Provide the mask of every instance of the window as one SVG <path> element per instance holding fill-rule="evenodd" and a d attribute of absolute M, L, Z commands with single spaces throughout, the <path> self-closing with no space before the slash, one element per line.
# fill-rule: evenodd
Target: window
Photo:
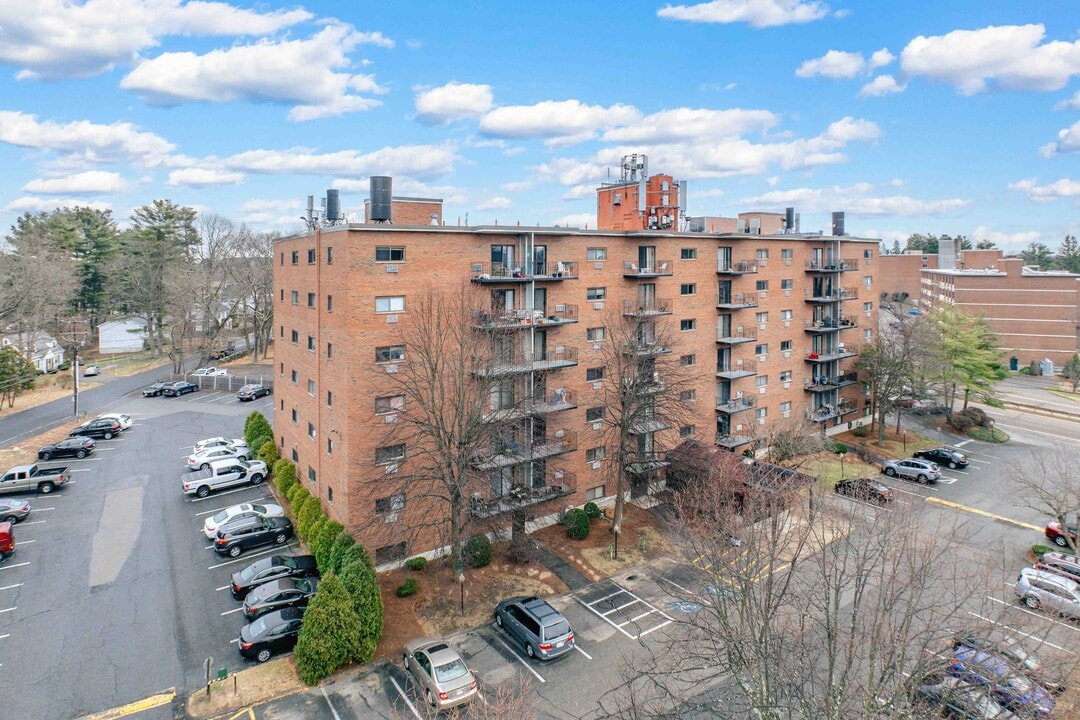
<path fill-rule="evenodd" d="M 680 291 L 681 295 L 685 296 L 696 295 L 696 284 L 692 283 L 683 283 L 680 287 Z"/>
<path fill-rule="evenodd" d="M 602 301 L 606 299 L 606 287 L 591 287 L 587 289 L 587 301 Z"/>
<path fill-rule="evenodd" d="M 284 289 L 281 289 L 280 292 L 280 302 L 284 302 Z"/>
<path fill-rule="evenodd" d="M 607 253 L 606 248 L 587 248 L 587 261 L 605 261 L 607 258 Z"/>
<path fill-rule="evenodd" d="M 376 514 L 384 514 L 402 511 L 405 508 L 406 498 L 405 494 L 396 494 L 392 496 L 376 499 L 375 504 L 375 510 Z"/>
<path fill-rule="evenodd" d="M 407 554 L 407 543 L 404 541 L 394 544 L 377 548 L 375 552 L 375 564 L 379 565 L 403 560 Z"/>
<path fill-rule="evenodd" d="M 781 279 L 781 289 L 788 290 L 793 289 L 794 283 L 793 279 Z"/>
<path fill-rule="evenodd" d="M 864 251 L 864 259 L 872 259 L 873 255 L 873 251 L 869 249 L 865 250 Z"/>
<path fill-rule="evenodd" d="M 679 401 L 685 402 L 692 401 L 696 399 L 696 390 L 684 390 L 680 392 Z"/>
<path fill-rule="evenodd" d="M 327 436 L 327 454 L 332 456 L 333 452 L 333 441 L 332 437 Z"/>
<path fill-rule="evenodd" d="M 309 335 L 307 339 L 308 339 L 307 348 L 309 351 L 314 352 L 316 348 L 315 343 L 315 338 Z"/>
<path fill-rule="evenodd" d="M 591 408 L 588 408 L 586 412 L 586 422 L 594 422 L 602 420 L 605 416 L 606 412 L 606 407 L 595 407 Z"/>
<path fill-rule="evenodd" d="M 691 437 L 694 433 L 695 429 L 695 425 L 687 425 L 680 428 L 680 438 L 686 438 Z"/>
<path fill-rule="evenodd" d="M 327 259 L 327 265 L 333 264 L 333 247 L 326 247 Z"/>
<path fill-rule="evenodd" d="M 868 288 L 872 286 L 873 282 L 873 277 L 869 275 L 868 276 L 864 276 L 864 286 Z"/>
<path fill-rule="evenodd" d="M 283 326 L 278 326 L 280 327 L 279 334 L 282 339 L 284 336 L 284 330 Z"/>
<path fill-rule="evenodd" d="M 328 503 L 333 504 L 333 488 L 328 486 L 327 489 L 327 499 Z"/>
<path fill-rule="evenodd" d="M 755 383 L 756 387 L 761 388 L 767 386 L 768 380 L 768 375 L 760 375 L 755 378 Z"/>
<path fill-rule="evenodd" d="M 793 259 L 793 249 L 781 249 L 781 259 Z"/>
<path fill-rule="evenodd" d="M 311 439 L 316 439 L 316 430 L 315 425 L 309 422 L 308 425 L 308 434 Z"/>
<path fill-rule="evenodd" d="M 298 457 L 298 453 L 297 451 L 294 447 L 291 454 L 292 460 L 295 463 L 299 462 Z"/>
<path fill-rule="evenodd" d="M 295 425 L 298 421 L 298 411 L 294 408 L 291 412 L 291 420 Z"/>
<path fill-rule="evenodd" d="M 329 407 L 333 407 L 333 398 L 332 391 L 327 391 L 326 396 L 327 394 L 327 406 Z"/>
<path fill-rule="evenodd" d="M 595 328 L 588 328 L 586 334 L 588 342 L 599 342 L 604 340 L 606 336 L 606 329 L 603 327 L 599 327 Z"/>
<path fill-rule="evenodd" d="M 681 259 L 686 260 L 691 260 L 697 258 L 697 248 L 681 248 Z"/>
<path fill-rule="evenodd" d="M 327 342 L 327 358 L 328 360 L 332 359 L 333 346 L 332 343 Z"/>
<path fill-rule="evenodd" d="M 291 293 L 291 303 L 294 305 L 298 305 L 299 299 L 299 292 L 294 289 Z"/>
<path fill-rule="evenodd" d="M 294 345 L 298 343 L 298 331 L 294 329 L 292 330 L 291 331 L 291 341 Z"/>
<path fill-rule="evenodd" d="M 768 280 L 756 280 L 756 290 L 760 292 L 761 291 L 768 291 Z"/>
<path fill-rule="evenodd" d="M 291 380 L 295 385 L 298 381 L 298 371 L 294 369 L 292 370 L 291 371 Z"/>
<path fill-rule="evenodd" d="M 284 260 L 285 256 L 284 252 L 281 252 L 280 255 L 280 265 L 284 266 Z"/>
<path fill-rule="evenodd" d="M 696 365 L 696 354 L 688 354 L 680 356 L 680 365 L 684 367 L 688 367 Z"/>
<path fill-rule="evenodd" d="M 766 311 L 764 312 L 760 312 L 756 313 L 756 322 L 760 324 L 761 323 L 766 323 L 768 320 L 768 312 Z"/>
<path fill-rule="evenodd" d="M 389 446 L 377 447 L 375 461 L 376 464 L 386 464 L 405 459 L 405 445 L 402 443 Z"/>
<path fill-rule="evenodd" d="M 755 354 L 761 356 L 767 354 L 768 350 L 768 345 L 769 344 L 765 343 L 755 345 Z"/>
<path fill-rule="evenodd" d="M 768 260 L 768 249 L 764 248 L 760 248 L 756 250 L 756 259 L 761 260 Z"/>
<path fill-rule="evenodd" d="M 596 368 L 588 368 L 586 372 L 586 379 L 591 382 L 604 380 L 604 367 L 598 367 Z"/>
<path fill-rule="evenodd" d="M 405 296 L 388 296 L 384 297 L 375 297 L 375 309 L 377 313 L 398 312 L 403 312 L 405 309 Z"/>
<path fill-rule="evenodd" d="M 404 411 L 405 407 L 405 395 L 377 397 L 375 400 L 375 410 L 376 414 L 383 414 Z"/>
<path fill-rule="evenodd" d="M 403 262 L 405 259 L 405 247 L 380 246 L 376 246 L 376 262 Z"/>
<path fill-rule="evenodd" d="M 864 340 L 868 342 L 872 342 L 872 330 L 868 328 L 864 330 Z"/>
<path fill-rule="evenodd" d="M 333 312 L 333 295 L 327 295 L 327 312 Z"/>
<path fill-rule="evenodd" d="M 780 347 L 781 351 L 790 351 L 792 348 L 792 340 L 785 340 L 780 342 Z"/>
<path fill-rule="evenodd" d="M 307 251 L 307 256 L 308 264 L 315 264 L 317 258 L 315 249 L 313 247 Z"/>
<path fill-rule="evenodd" d="M 282 361 L 280 364 L 280 367 L 279 374 L 283 376 L 284 374 L 284 365 Z"/>
<path fill-rule="evenodd" d="M 682 319 L 680 322 L 680 331 L 692 331 L 696 329 L 696 319 Z"/>
<path fill-rule="evenodd" d="M 597 462 L 603 460 L 605 457 L 605 449 L 602 445 L 598 447 L 591 448 L 586 451 L 586 462 Z"/>
<path fill-rule="evenodd" d="M 604 497 L 605 487 L 604 485 L 600 485 L 588 489 L 586 493 L 586 500 L 589 501 L 594 502 L 603 498 Z"/>
<path fill-rule="evenodd" d="M 790 382 L 792 378 L 792 370 L 786 370 L 780 372 L 779 378 L 781 382 Z"/>
<path fill-rule="evenodd" d="M 872 312 L 873 308 L 873 303 L 871 302 L 865 302 L 863 305 L 863 310 L 866 312 Z"/>
<path fill-rule="evenodd" d="M 308 381 L 308 392 L 313 398 L 316 394 L 316 385 L 314 380 L 310 379 Z"/>
<path fill-rule="evenodd" d="M 307 295 L 307 306 L 310 308 L 316 308 L 316 294 L 310 291 Z"/>
<path fill-rule="evenodd" d="M 790 308 L 785 310 L 781 310 L 780 315 L 780 319 L 786 321 L 790 321 L 793 316 L 793 312 Z"/>
<path fill-rule="evenodd" d="M 385 346 L 376 348 L 376 362 L 395 362 L 404 360 L 404 346 Z"/>
<path fill-rule="evenodd" d="M 767 407 L 760 407 L 756 409 L 755 414 L 757 419 L 762 420 L 767 417 Z"/>
<path fill-rule="evenodd" d="M 299 251 L 291 251 L 291 265 L 297 265 L 299 261 Z"/>
<path fill-rule="evenodd" d="M 779 407 L 781 413 L 785 416 L 790 413 L 792 404 L 791 401 L 786 401 L 779 404 L 781 405 Z"/>

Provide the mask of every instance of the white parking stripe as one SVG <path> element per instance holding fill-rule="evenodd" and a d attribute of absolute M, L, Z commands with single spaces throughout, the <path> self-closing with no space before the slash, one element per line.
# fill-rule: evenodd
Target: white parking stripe
<path fill-rule="evenodd" d="M 638 635 L 638 639 L 642 638 L 647 635 L 655 631 L 660 629 L 668 624 L 672 623 L 672 620 L 666 620 L 658 625 L 650 628 L 642 632 Z"/>
<path fill-rule="evenodd" d="M 977 618 L 995 625 L 998 625 L 1012 633 L 1036 640 L 1039 644 L 1048 646 L 1072 655 L 1076 657 L 1077 653 L 1073 651 L 1052 643 L 1038 636 L 1027 633 L 994 620 L 985 617 L 971 611 L 968 611 L 969 614 Z"/>
<path fill-rule="evenodd" d="M 18 567 L 29 566 L 31 562 L 27 561 L 28 562 L 19 563 L 11 565 L 0 565 L 0 571 L 17 568 Z"/>
<path fill-rule="evenodd" d="M 17 606 L 13 606 L 5 609 L 0 609 L 0 614 L 9 612 L 13 611 L 17 609 Z"/>
<path fill-rule="evenodd" d="M 577 644 L 575 642 L 574 648 L 583 655 L 590 660 L 594 659 Z"/>
<path fill-rule="evenodd" d="M 232 505 L 220 507 L 212 510 L 199 512 L 195 514 L 195 517 L 198 517 L 210 514 L 215 514 L 232 506 Z M 270 500 L 269 496 L 264 496 L 261 498 L 255 499 L 249 502 L 256 503 L 260 503 Z"/>
<path fill-rule="evenodd" d="M 231 584 L 229 585 L 223 586 L 216 588 L 215 587 L 215 591 L 220 591 L 225 590 L 231 588 Z"/>
<path fill-rule="evenodd" d="M 34 521 L 24 521 L 19 523 L 19 527 L 22 527 L 32 525 L 40 524 L 44 524 L 48 521 L 42 520 L 38 520 Z"/>
<path fill-rule="evenodd" d="M 506 648 L 518 661 L 521 664 L 533 674 L 541 683 L 545 683 L 547 681 L 533 668 L 514 650 L 500 637 L 496 636 L 496 640 Z"/>
<path fill-rule="evenodd" d="M 243 607 L 239 607 L 232 610 L 227 611 L 220 613 L 222 617 L 223 616 L 224 616 L 243 611 Z"/>
<path fill-rule="evenodd" d="M 968 444 L 973 441 L 970 439 L 960 442 L 955 444 L 955 447 L 962 447 Z"/>
<path fill-rule="evenodd" d="M 189 502 L 199 502 L 213 499 L 227 495 L 251 489 L 252 486 L 248 485 L 231 490 L 228 490 L 211 495 L 204 498 L 200 498 L 190 499 Z"/>
<path fill-rule="evenodd" d="M 21 541 L 17 541 L 15 544 L 16 546 L 34 543 L 37 540 L 25 540 Z"/>
<path fill-rule="evenodd" d="M 3 634 L 5 635 L 0 635 L 0 639 L 4 639 L 10 637 L 10 634 Z"/>
<path fill-rule="evenodd" d="M 23 583 L 18 583 L 16 584 L 0 587 L 0 591 L 5 590 L 17 588 L 23 586 Z"/>
<path fill-rule="evenodd" d="M 293 546 L 295 544 L 290 542 L 283 545 L 276 545 L 266 550 L 255 553 L 248 554 L 241 557 L 214 565 L 208 567 L 210 570 L 226 566 L 247 560 L 249 558 L 263 555 L 284 550 Z"/>
<path fill-rule="evenodd" d="M 320 686 L 321 692 L 334 719 L 335 720 L 341 720 L 341 717 L 333 706 L 327 693 L 324 686 Z"/>
<path fill-rule="evenodd" d="M 606 622 L 610 624 L 629 638 L 632 639 L 636 639 L 636 637 L 622 628 L 616 625 L 603 615 L 592 607 L 590 604 L 578 599 L 578 602 L 584 606 L 588 610 Z"/>
<path fill-rule="evenodd" d="M 987 596 L 989 600 L 1000 604 L 1026 613 L 1035 617 L 1044 619 L 1056 625 L 1068 628 L 1074 631 L 1080 632 L 1080 628 L 1053 619 L 1047 615 L 1032 611 L 1024 607 L 1020 607 L 1015 605 L 991 596 Z"/>
<path fill-rule="evenodd" d="M 406 695 L 405 691 L 400 686 L 393 677 L 393 676 L 388 673 L 388 677 L 401 697 L 409 708 L 417 720 L 424 720 L 415 707 Z"/>
<path fill-rule="evenodd" d="M 605 616 L 623 609 L 632 605 L 636 604 L 642 600 L 636 599 L 624 604 L 617 607 L 613 607 L 612 609 L 602 613 Z"/>
<path fill-rule="evenodd" d="M 55 507 L 49 507 L 45 508 L 37 508 L 33 509 L 33 512 L 37 513 L 42 512 L 55 510 Z"/>
<path fill-rule="evenodd" d="M 87 472 L 91 470 L 90 468 L 74 468 L 76 469 L 72 469 L 69 471 L 73 473 L 78 472 Z"/>

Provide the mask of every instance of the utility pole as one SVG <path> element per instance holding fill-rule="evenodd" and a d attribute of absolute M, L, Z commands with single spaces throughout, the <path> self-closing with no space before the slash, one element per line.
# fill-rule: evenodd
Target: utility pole
<path fill-rule="evenodd" d="M 71 364 L 73 376 L 73 416 L 77 418 L 79 414 L 79 400 L 78 396 L 80 375 L 79 351 L 85 344 L 90 332 L 90 323 L 87 318 L 79 316 L 58 322 L 60 339 L 66 350 L 71 353 L 72 360 Z"/>

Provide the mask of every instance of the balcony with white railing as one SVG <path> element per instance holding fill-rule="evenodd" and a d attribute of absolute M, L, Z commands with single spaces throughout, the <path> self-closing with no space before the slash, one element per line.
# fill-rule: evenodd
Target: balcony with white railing
<path fill-rule="evenodd" d="M 740 327 L 732 331 L 728 328 L 720 328 L 718 329 L 716 342 L 723 345 L 733 345 L 752 342 L 756 342 L 757 338 L 756 333 L 753 329 L 747 329 Z"/>
<path fill-rule="evenodd" d="M 623 315 L 629 317 L 645 317 L 671 315 L 673 310 L 672 298 L 651 298 L 649 299 L 624 300 L 623 307 Z"/>
<path fill-rule="evenodd" d="M 577 436 L 575 432 L 567 429 L 550 429 L 541 438 L 533 438 L 520 442 L 512 437 L 501 443 L 498 451 L 486 454 L 477 459 L 474 466 L 479 470 L 491 470 L 549 458 L 577 450 Z"/>
<path fill-rule="evenodd" d="M 740 361 L 718 363 L 716 370 L 716 376 L 723 379 L 732 380 L 756 375 L 756 362 L 749 360 L 742 360 Z"/>
<path fill-rule="evenodd" d="M 548 477 L 543 479 L 543 484 L 530 486 L 512 486 L 505 494 L 497 496 L 486 496 L 482 493 L 474 493 L 471 497 L 470 509 L 473 516 L 479 518 L 487 518 L 519 510 L 542 503 L 570 496 L 576 492 L 576 478 L 573 473 L 563 470 L 548 470 Z"/>
<path fill-rule="evenodd" d="M 718 296 L 716 307 L 719 309 L 736 310 L 740 309 L 753 308 L 758 306 L 757 297 L 756 295 L 745 293 L 740 293 L 732 294 L 726 293 Z"/>
<path fill-rule="evenodd" d="M 826 258 L 820 261 L 812 260 L 806 262 L 806 272 L 813 273 L 837 273 L 847 271 L 857 271 L 859 266 L 858 260 L 854 258 L 838 260 L 831 258 Z"/>
<path fill-rule="evenodd" d="M 495 313 L 487 310 L 473 310 L 473 319 L 475 327 L 486 330 L 508 330 L 527 329 L 533 327 L 548 327 L 578 322 L 577 306 L 559 304 L 550 312 L 538 310 L 506 310 Z"/>
<path fill-rule="evenodd" d="M 758 267 L 756 263 L 745 261 L 730 261 L 726 262 L 721 260 L 718 262 L 717 273 L 723 275 L 733 275 L 754 274 L 758 272 Z"/>
<path fill-rule="evenodd" d="M 816 374 L 811 378 L 806 380 L 804 384 L 804 390 L 814 393 L 824 392 L 852 385 L 858 383 L 858 372 L 852 371 L 833 376 L 825 374 Z"/>
<path fill-rule="evenodd" d="M 716 406 L 716 411 L 725 414 L 730 415 L 752 409 L 756 406 L 755 397 L 736 397 L 725 400 L 719 397 Z"/>
<path fill-rule="evenodd" d="M 553 371 L 577 365 L 578 352 L 576 347 L 557 346 L 556 348 L 542 352 L 523 353 L 516 357 L 507 359 L 495 358 L 478 358 L 474 360 L 474 368 L 473 373 L 480 377 L 496 377 L 535 372 Z"/>
<path fill-rule="evenodd" d="M 855 404 L 845 399 L 841 399 L 834 403 L 824 403 L 812 409 L 807 409 L 806 416 L 808 420 L 816 422 L 823 422 L 832 419 L 841 417 L 856 412 L 857 408 Z"/>
<path fill-rule="evenodd" d="M 820 351 L 811 349 L 806 351 L 805 360 L 812 363 L 824 363 L 858 356 L 860 351 L 859 345 L 854 346 L 841 344 L 834 348 L 824 349 Z"/>
<path fill-rule="evenodd" d="M 654 472 L 670 464 L 666 457 L 666 453 L 658 451 L 635 451 L 628 454 L 626 468 L 627 472 L 637 475 L 642 475 Z"/>
<path fill-rule="evenodd" d="M 636 262 L 630 261 L 624 261 L 623 276 L 627 278 L 635 279 L 640 278 L 654 278 L 674 275 L 672 260 L 654 260 L 650 265 L 643 266 Z"/>
<path fill-rule="evenodd" d="M 492 410 L 484 415 L 485 422 L 496 423 L 533 416 L 540 416 L 577 408 L 577 396 L 575 391 L 562 388 L 558 388 L 552 392 L 542 395 L 527 396 L 518 402 L 507 402 L 505 407 Z"/>
<path fill-rule="evenodd" d="M 577 278 L 577 263 L 565 261 L 558 262 L 528 263 L 513 266 L 497 262 L 490 262 L 470 263 L 472 282 L 482 284 L 521 283 L 533 281 L 540 282 L 560 281 Z"/>
<path fill-rule="evenodd" d="M 812 334 L 822 334 L 852 328 L 858 327 L 858 322 L 854 319 L 843 317 L 838 318 L 832 317 L 827 317 L 814 321 L 806 320 L 805 331 Z"/>

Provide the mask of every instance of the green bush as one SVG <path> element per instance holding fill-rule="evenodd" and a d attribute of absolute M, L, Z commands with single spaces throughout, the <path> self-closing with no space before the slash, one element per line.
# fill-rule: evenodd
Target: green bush
<path fill-rule="evenodd" d="M 832 446 L 832 451 L 836 454 L 847 453 L 849 450 L 846 444 L 839 442 L 834 442 Z"/>
<path fill-rule="evenodd" d="M 331 572 L 323 577 L 315 595 L 308 605 L 294 655 L 298 672 L 304 682 L 312 686 L 331 674 L 344 664 L 360 656 L 362 623 L 355 609 L 354 604 L 342 581 L 335 573 Z"/>
<path fill-rule="evenodd" d="M 427 559 L 423 556 L 417 556 L 406 560 L 405 567 L 411 571 L 421 571 L 425 569 L 427 564 Z"/>
<path fill-rule="evenodd" d="M 295 482 L 288 492 L 287 497 L 290 503 L 293 518 L 297 520 L 300 507 L 306 498 L 310 497 L 310 493 L 300 482 Z"/>
<path fill-rule="evenodd" d="M 967 417 L 973 421 L 975 425 L 984 426 L 989 422 L 989 416 L 980 408 L 974 407 L 970 407 L 962 411 L 962 415 Z"/>
<path fill-rule="evenodd" d="M 253 444 L 249 444 L 249 448 L 252 448 L 251 452 L 254 453 L 253 457 L 258 457 L 258 451 L 267 443 L 273 444 L 273 438 L 269 435 L 263 435 L 255 438 Z"/>
<path fill-rule="evenodd" d="M 576 508 L 567 512 L 564 518 L 567 536 L 572 539 L 579 540 L 587 538 L 591 529 L 589 516 L 585 511 Z"/>
<path fill-rule="evenodd" d="M 1032 553 L 1035 555 L 1036 559 L 1040 559 L 1045 554 L 1049 552 L 1065 552 L 1071 554 L 1073 553 L 1067 548 L 1053 547 L 1037 544 L 1032 547 Z"/>
<path fill-rule="evenodd" d="M 590 519 L 599 519 L 601 516 L 601 511 L 597 504 L 593 502 L 587 502 L 584 506 L 584 511 Z"/>
<path fill-rule="evenodd" d="M 273 469 L 280 458 L 278 454 L 276 445 L 272 439 L 271 439 L 259 446 L 257 453 L 258 458 L 267 464 L 267 467 Z"/>
<path fill-rule="evenodd" d="M 293 488 L 297 486 L 296 477 L 296 469 L 292 462 L 286 459 L 280 459 L 273 465 L 273 472 L 277 488 L 286 499 L 290 498 Z"/>
<path fill-rule="evenodd" d="M 330 558 L 336 538 L 345 531 L 344 526 L 338 522 L 328 520 L 322 527 L 319 532 L 314 538 L 313 545 L 309 542 L 309 546 L 315 555 L 318 567 L 323 568 L 328 567 Z"/>
<path fill-rule="evenodd" d="M 250 448 L 257 448 L 260 446 L 256 442 L 259 438 L 268 437 L 273 438 L 273 431 L 269 422 L 263 414 L 257 411 L 253 411 L 248 417 L 245 423 L 244 437 Z"/>
<path fill-rule="evenodd" d="M 294 505 L 294 510 L 296 521 L 295 523 L 297 532 L 301 538 L 307 541 L 309 532 L 317 521 L 324 518 L 319 500 L 312 495 L 308 494 L 298 509 Z"/>
<path fill-rule="evenodd" d="M 363 553 L 363 548 L 357 545 L 354 538 L 346 532 L 342 532 L 334 539 L 327 563 L 325 567 L 319 566 L 322 571 L 332 570 L 341 574 L 345 558 L 348 551 L 353 548 L 358 548 Z M 356 559 L 360 559 L 357 555 Z"/>
<path fill-rule="evenodd" d="M 407 597 L 415 594 L 418 590 L 418 586 L 416 580 L 411 577 L 405 580 L 395 591 L 396 595 L 399 597 Z"/>
<path fill-rule="evenodd" d="M 869 437 L 870 433 L 870 425 L 861 425 L 853 429 L 853 435 L 862 438 Z"/>
<path fill-rule="evenodd" d="M 352 659 L 357 662 L 368 662 L 373 658 L 382 634 L 383 624 L 383 608 L 382 597 L 374 569 L 367 554 L 360 545 L 353 545 L 347 553 L 349 557 L 342 566 L 341 578 L 353 602 L 354 609 L 361 622 L 359 637 L 358 655 Z"/>
<path fill-rule="evenodd" d="M 953 416 L 950 424 L 959 432 L 966 432 L 975 426 L 975 422 L 970 418 L 961 414 L 957 414 Z"/>
<path fill-rule="evenodd" d="M 304 534 L 300 535 L 301 539 L 305 542 L 309 553 L 315 554 L 316 550 L 316 540 L 323 528 L 329 521 L 321 511 L 309 523 L 305 530 Z"/>
<path fill-rule="evenodd" d="M 469 537 L 465 545 L 464 550 L 465 561 L 471 568 L 480 568 L 489 565 L 492 559 L 493 553 L 490 541 L 485 534 L 479 533 Z"/>

